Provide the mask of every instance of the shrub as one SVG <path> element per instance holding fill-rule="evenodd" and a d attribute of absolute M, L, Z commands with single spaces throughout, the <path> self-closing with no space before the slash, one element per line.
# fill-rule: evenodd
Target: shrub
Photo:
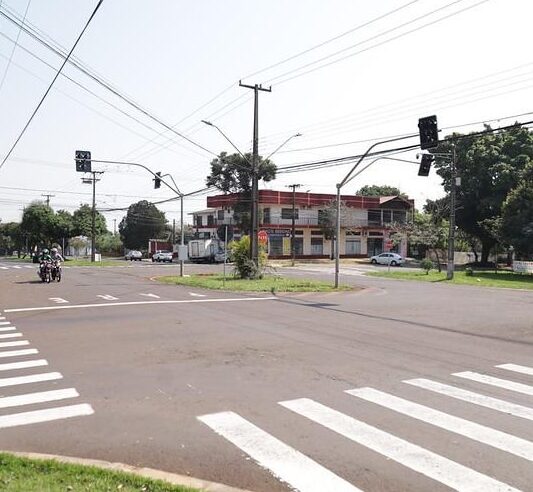
<path fill-rule="evenodd" d="M 433 268 L 433 262 L 428 258 L 426 258 L 422 260 L 420 264 L 421 269 L 425 271 L 426 273 L 426 275 L 428 275 L 430 270 Z"/>
<path fill-rule="evenodd" d="M 244 236 L 238 241 L 232 241 L 229 246 L 230 253 L 234 263 L 234 270 L 237 277 L 244 279 L 255 279 L 262 278 L 266 264 L 267 256 L 264 250 L 261 248 L 259 252 L 258 265 L 257 265 L 249 258 L 250 244 L 250 236 Z"/>
<path fill-rule="evenodd" d="M 465 275 L 468 276 L 473 276 L 473 272 L 474 273 L 472 268 L 471 267 L 467 267 L 466 269 L 465 267 Z"/>

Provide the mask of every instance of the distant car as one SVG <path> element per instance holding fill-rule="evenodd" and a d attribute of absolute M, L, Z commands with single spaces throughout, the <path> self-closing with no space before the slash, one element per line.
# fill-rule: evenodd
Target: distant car
<path fill-rule="evenodd" d="M 402 256 L 396 253 L 382 253 L 371 257 L 370 262 L 373 264 L 379 264 L 395 266 L 401 266 L 405 261 Z"/>
<path fill-rule="evenodd" d="M 230 257 L 226 255 L 226 252 L 222 250 L 216 253 L 215 252 L 214 259 L 215 263 L 222 263 L 226 262 L 227 263 L 231 262 L 231 261 Z"/>
<path fill-rule="evenodd" d="M 173 260 L 173 254 L 171 251 L 163 250 L 158 250 L 153 254 L 152 258 L 152 262 L 172 262 Z"/>
<path fill-rule="evenodd" d="M 125 255 L 125 260 L 136 261 L 141 261 L 142 259 L 142 254 L 140 251 L 132 250 Z"/>

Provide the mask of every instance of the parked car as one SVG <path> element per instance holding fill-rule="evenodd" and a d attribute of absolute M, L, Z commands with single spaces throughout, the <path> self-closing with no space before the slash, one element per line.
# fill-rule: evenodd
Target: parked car
<path fill-rule="evenodd" d="M 401 266 L 405 261 L 402 256 L 396 253 L 392 253 L 388 252 L 389 253 L 382 253 L 376 256 L 372 256 L 370 260 L 372 264 L 379 264 L 395 266 Z"/>
<path fill-rule="evenodd" d="M 141 261 L 142 259 L 142 254 L 140 251 L 134 250 L 130 250 L 125 256 L 125 260 L 136 261 Z"/>
<path fill-rule="evenodd" d="M 173 260 L 173 254 L 171 251 L 163 250 L 158 250 L 153 254 L 152 258 L 152 262 L 172 262 Z"/>

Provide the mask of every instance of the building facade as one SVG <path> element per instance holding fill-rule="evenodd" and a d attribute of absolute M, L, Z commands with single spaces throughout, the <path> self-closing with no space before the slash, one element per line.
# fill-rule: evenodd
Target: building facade
<path fill-rule="evenodd" d="M 295 248 L 297 257 L 314 258 L 327 258 L 333 256 L 334 242 L 328 234 L 324 224 L 331 221 L 331 207 L 337 196 L 331 194 L 295 193 L 285 191 L 259 190 L 259 230 L 264 230 L 268 235 L 267 250 L 270 258 L 290 258 L 291 252 L 293 198 L 295 211 Z M 414 209 L 414 200 L 397 196 L 379 197 L 344 195 L 340 197 L 342 205 L 341 222 L 340 253 L 342 257 L 369 257 L 389 249 L 387 244 L 393 223 L 402 223 L 412 220 Z M 225 194 L 207 197 L 207 209 L 192 213 L 194 230 L 202 237 L 215 237 L 221 226 L 231 227 L 237 239 L 241 234 L 237 218 L 234 213 L 235 206 L 243 198 L 238 194 Z M 407 242 L 403 241 L 390 249 L 404 256 L 407 254 Z"/>

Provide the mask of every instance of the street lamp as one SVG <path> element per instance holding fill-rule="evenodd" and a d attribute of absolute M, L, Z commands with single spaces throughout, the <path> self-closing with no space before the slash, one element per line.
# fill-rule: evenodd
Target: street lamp
<path fill-rule="evenodd" d="M 244 160 L 250 164 L 250 162 L 240 150 L 218 126 L 213 123 L 209 121 L 203 120 L 201 120 L 201 122 L 216 129 L 232 146 L 241 156 Z"/>

